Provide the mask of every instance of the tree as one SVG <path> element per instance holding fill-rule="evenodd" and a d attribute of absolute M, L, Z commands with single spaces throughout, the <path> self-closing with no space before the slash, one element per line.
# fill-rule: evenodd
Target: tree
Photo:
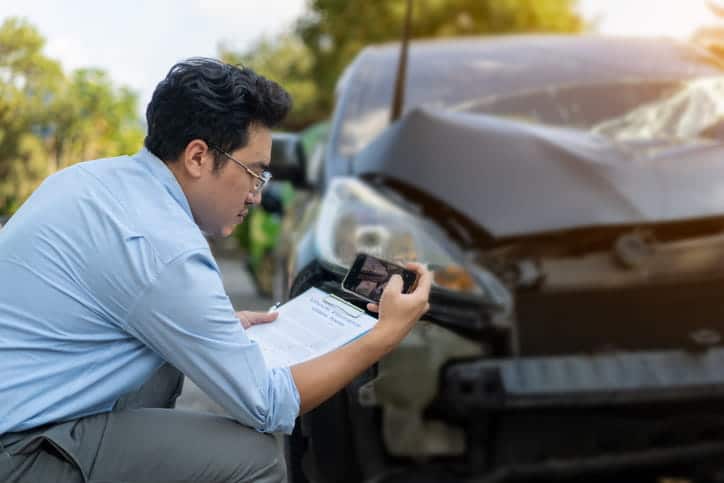
<path fill-rule="evenodd" d="M 137 95 L 126 87 L 116 90 L 106 72 L 99 69 L 79 69 L 72 73 L 49 111 L 52 136 L 49 140 L 51 156 L 55 163 L 55 170 L 81 160 L 112 156 L 136 151 L 141 145 L 143 138 L 143 130 L 137 115 Z"/>
<path fill-rule="evenodd" d="M 249 67 L 271 79 L 281 83 L 290 93 L 294 102 L 292 110 L 285 122 L 287 128 L 297 130 L 324 116 L 325 112 L 319 112 L 317 100 L 319 92 L 314 80 L 312 71 L 313 63 L 312 53 L 299 36 L 293 33 L 285 33 L 274 38 L 263 38 L 257 42 L 249 49 L 240 53 L 223 44 L 219 47 L 219 57 L 226 62 L 244 65 Z"/>
<path fill-rule="evenodd" d="M 245 60 L 252 67 L 287 86 L 305 85 L 299 100 L 292 91 L 296 101 L 300 103 L 292 122 L 297 125 L 301 119 L 308 123 L 326 117 L 331 109 L 335 84 L 343 69 L 365 45 L 400 40 L 406 0 L 311 0 L 307 13 L 298 20 L 293 32 L 263 41 L 233 58 Z M 414 0 L 413 38 L 444 37 L 529 32 L 580 32 L 585 25 L 576 8 L 577 0 Z M 290 57 L 304 68 L 288 69 L 284 64 Z M 227 50 L 223 53 L 230 59 L 232 54 Z M 308 115 L 301 114 L 303 108 Z"/>
<path fill-rule="evenodd" d="M 399 40 L 405 11 L 405 0 L 312 0 L 309 13 L 299 21 L 297 29 L 304 42 L 312 52 L 315 63 L 312 70 L 321 92 L 331 93 L 342 70 L 365 45 Z M 585 24 L 575 10 L 576 0 L 415 0 L 412 33 L 412 38 L 423 38 L 530 32 L 580 32 Z M 320 100 L 326 109 L 331 108 L 332 96 L 326 96 Z"/>
<path fill-rule="evenodd" d="M 47 163 L 43 161 L 44 150 L 43 135 L 48 132 L 48 126 L 44 122 L 44 113 L 48 110 L 63 79 L 62 71 L 58 63 L 42 55 L 44 40 L 26 21 L 10 18 L 0 28 L 0 213 L 11 211 L 30 193 L 40 179 L 48 174 Z"/>
<path fill-rule="evenodd" d="M 97 69 L 81 69 L 66 75 L 58 62 L 43 55 L 45 40 L 36 29 L 25 20 L 10 17 L 0 27 L 0 214 L 13 213 L 44 177 L 58 169 L 82 160 L 131 152 L 139 148 L 143 137 L 143 127 L 136 113 L 137 95 L 126 88 L 115 88 L 106 73 Z"/>

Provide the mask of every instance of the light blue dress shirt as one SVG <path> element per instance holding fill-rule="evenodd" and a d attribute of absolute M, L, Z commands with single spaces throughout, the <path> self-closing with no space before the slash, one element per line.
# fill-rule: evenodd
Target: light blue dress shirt
<path fill-rule="evenodd" d="M 289 369 L 267 369 L 258 346 L 248 339 L 223 288 L 218 267 L 206 241 L 193 219 L 187 199 L 169 168 L 145 148 L 139 154 L 76 164 L 47 178 L 0 232 L 0 434 L 25 430 L 46 423 L 67 420 L 111 410 L 118 397 L 139 387 L 165 361 L 172 363 L 241 423 L 265 432 L 291 432 L 299 410 L 300 398 Z"/>

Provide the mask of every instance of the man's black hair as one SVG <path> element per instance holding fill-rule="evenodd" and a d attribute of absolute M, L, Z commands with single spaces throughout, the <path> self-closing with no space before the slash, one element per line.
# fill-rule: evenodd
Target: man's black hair
<path fill-rule="evenodd" d="M 163 80 L 157 85 L 146 111 L 148 130 L 144 143 L 147 149 L 164 161 L 176 161 L 192 139 L 202 139 L 212 148 L 219 148 L 229 153 L 248 145 L 249 125 L 258 123 L 268 128 L 274 128 L 284 119 L 291 107 L 291 99 L 288 93 L 278 84 L 259 75 L 249 68 L 231 65 L 214 59 L 197 57 L 188 59 L 174 65 Z M 221 153 L 215 152 L 214 170 L 220 169 L 228 160 Z"/>

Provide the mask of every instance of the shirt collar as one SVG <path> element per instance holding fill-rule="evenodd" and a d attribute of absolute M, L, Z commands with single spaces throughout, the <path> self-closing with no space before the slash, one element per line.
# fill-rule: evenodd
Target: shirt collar
<path fill-rule="evenodd" d="M 193 216 L 188 201 L 182 189 L 175 176 L 167 165 L 154 154 L 144 147 L 137 153 L 133 157 L 142 163 L 157 180 L 159 180 L 166 190 L 176 201 L 188 215 L 193 220 Z"/>

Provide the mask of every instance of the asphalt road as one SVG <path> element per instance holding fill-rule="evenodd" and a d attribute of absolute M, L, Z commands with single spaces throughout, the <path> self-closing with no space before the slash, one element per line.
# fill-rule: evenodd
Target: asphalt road
<path fill-rule="evenodd" d="M 257 295 L 249 275 L 244 268 L 241 253 L 226 250 L 216 255 L 216 259 L 222 274 L 223 283 L 235 309 L 240 310 L 267 310 L 273 303 L 271 299 Z M 177 408 L 220 414 L 225 414 L 224 410 L 218 405 L 212 401 L 187 377 L 185 380 L 183 392 L 177 401 Z"/>

